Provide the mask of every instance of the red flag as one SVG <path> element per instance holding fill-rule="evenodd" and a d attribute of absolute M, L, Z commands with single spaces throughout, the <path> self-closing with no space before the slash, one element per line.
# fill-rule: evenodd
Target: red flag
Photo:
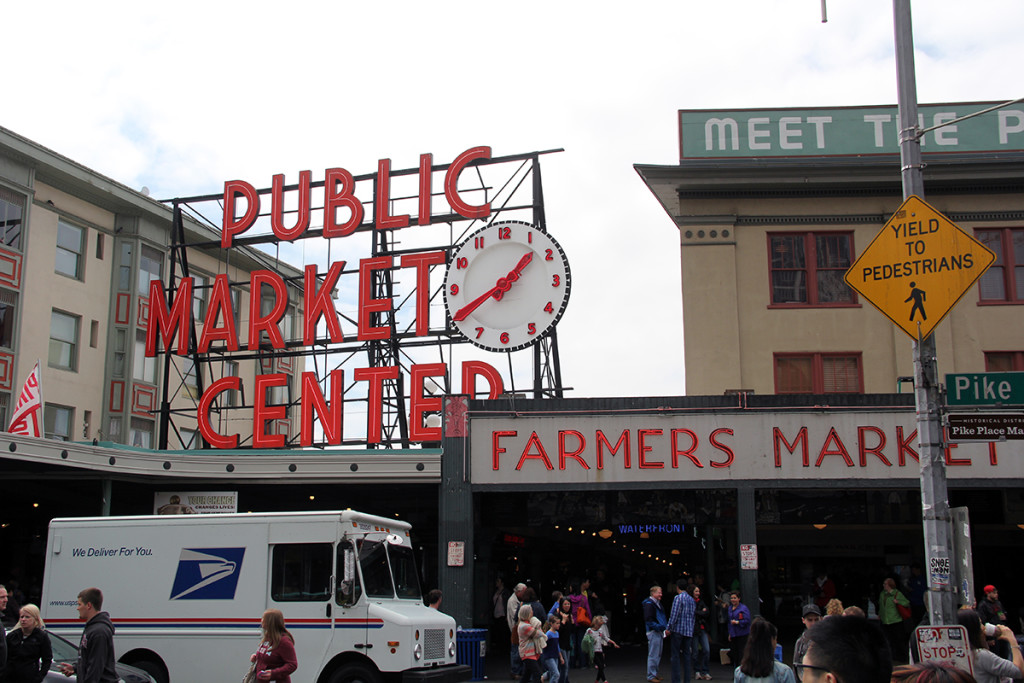
<path fill-rule="evenodd" d="M 42 402 L 39 378 L 39 361 L 29 375 L 23 387 L 13 413 L 8 432 L 12 433 L 38 437 L 42 437 Z"/>

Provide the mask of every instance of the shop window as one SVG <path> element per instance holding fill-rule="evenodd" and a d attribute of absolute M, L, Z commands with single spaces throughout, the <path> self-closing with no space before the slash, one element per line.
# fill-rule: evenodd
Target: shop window
<path fill-rule="evenodd" d="M 979 282 L 980 299 L 982 303 L 995 302 L 1024 303 L 1024 229 L 1005 229 L 977 230 L 975 234 L 978 240 L 995 253 L 996 259 L 982 276 Z"/>
<path fill-rule="evenodd" d="M 50 367 L 73 371 L 77 370 L 77 354 L 79 334 L 79 318 L 54 309 L 51 313 L 51 322 L 48 363 Z"/>
<path fill-rule="evenodd" d="M 133 358 L 133 379 L 151 384 L 156 384 L 157 380 L 157 357 L 147 357 L 145 353 L 146 349 L 146 330 L 137 330 Z"/>
<path fill-rule="evenodd" d="M 140 448 L 152 449 L 154 423 L 149 420 L 133 417 L 131 417 L 130 424 L 129 445 Z"/>
<path fill-rule="evenodd" d="M 44 409 L 44 434 L 45 438 L 66 441 L 71 440 L 74 421 L 74 409 L 70 407 L 54 404 L 46 403 Z"/>
<path fill-rule="evenodd" d="M 58 225 L 56 255 L 55 260 L 55 272 L 77 279 L 82 279 L 82 272 L 85 229 L 72 225 L 61 220 Z"/>
<path fill-rule="evenodd" d="M 14 328 L 16 317 L 16 308 L 18 299 L 18 295 L 14 292 L 9 290 L 0 288 L 0 347 L 13 348 Z"/>
<path fill-rule="evenodd" d="M 775 375 L 775 390 L 776 394 L 809 393 L 817 394 L 828 393 L 861 393 L 863 389 L 861 353 L 778 353 L 774 355 Z"/>
<path fill-rule="evenodd" d="M 999 352 L 985 352 L 985 367 L 987 372 L 1001 372 L 1024 371 L 1024 351 L 1001 351 Z"/>
<path fill-rule="evenodd" d="M 150 290 L 150 282 L 153 280 L 158 280 L 162 279 L 162 274 L 163 256 L 160 251 L 149 246 L 143 245 L 141 251 L 139 262 L 138 281 L 138 292 L 140 296 L 148 297 Z"/>
<path fill-rule="evenodd" d="M 856 303 L 855 295 L 842 278 L 852 263 L 853 243 L 852 233 L 832 232 L 802 232 L 798 233 L 769 233 L 769 261 L 772 305 L 823 306 L 846 305 Z"/>
<path fill-rule="evenodd" d="M 4 188 L 0 188 L 0 240 L 4 246 L 17 250 L 21 250 L 21 239 L 24 217 L 25 197 Z"/>
<path fill-rule="evenodd" d="M 272 558 L 271 599 L 277 602 L 296 602 L 325 601 L 330 597 L 333 551 L 332 543 L 309 543 L 307 544 L 280 544 L 273 547 Z"/>

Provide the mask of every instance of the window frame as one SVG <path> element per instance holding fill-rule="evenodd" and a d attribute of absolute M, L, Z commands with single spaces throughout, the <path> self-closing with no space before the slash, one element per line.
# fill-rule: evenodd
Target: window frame
<path fill-rule="evenodd" d="M 984 359 L 986 372 L 1024 372 L 1024 351 L 984 351 Z M 1011 366 L 1011 370 L 999 369 L 993 369 L 992 364 L 996 355 L 1001 356 L 1009 356 Z"/>
<path fill-rule="evenodd" d="M 57 231 L 57 240 L 55 248 L 55 273 L 79 281 L 84 280 L 85 248 L 88 231 L 85 227 L 79 226 L 59 217 Z M 61 228 L 78 231 L 78 240 L 77 251 L 61 244 Z M 75 259 L 75 272 L 71 273 L 61 269 L 59 258 L 60 254 L 73 254 Z"/>
<path fill-rule="evenodd" d="M 75 422 L 75 407 L 68 406 L 47 402 L 44 407 L 44 417 L 43 422 L 44 438 L 65 441 L 73 441 Z M 51 421 L 55 422 L 57 413 L 67 414 L 67 420 L 68 434 L 59 434 L 55 431 L 56 424 L 51 425 Z"/>
<path fill-rule="evenodd" d="M 0 185 L 0 246 L 19 252 L 23 252 L 23 233 L 27 218 L 28 202 L 26 196 Z M 13 243 L 8 242 L 8 233 L 14 233 Z M 17 225 L 16 230 L 12 225 Z"/>
<path fill-rule="evenodd" d="M 779 352 L 773 353 L 773 371 L 774 393 L 778 395 L 807 394 L 864 394 L 864 370 L 862 352 L 856 351 L 848 352 Z M 824 387 L 825 377 L 824 365 L 826 360 L 835 358 L 852 358 L 856 361 L 857 381 L 857 389 L 853 391 L 826 391 Z M 811 388 L 810 392 L 800 391 L 783 391 L 780 385 L 780 374 L 779 359 L 807 358 L 811 360 Z"/>
<path fill-rule="evenodd" d="M 766 246 L 768 254 L 768 277 L 769 309 L 818 308 L 853 308 L 860 307 L 857 292 L 844 283 L 850 293 L 850 300 L 839 302 L 820 302 L 817 275 L 819 271 L 836 271 L 840 268 L 820 268 L 817 263 L 817 251 L 816 238 L 820 235 L 847 237 L 851 265 L 856 259 L 854 232 L 850 230 L 809 230 L 803 231 L 783 230 L 766 232 Z M 775 287 L 774 274 L 779 271 L 801 270 L 806 274 L 807 302 L 774 302 Z M 772 239 L 777 237 L 802 237 L 804 253 L 804 267 L 799 269 L 773 267 Z"/>
<path fill-rule="evenodd" d="M 51 309 L 51 321 L 49 334 L 48 367 L 71 372 L 77 372 L 79 364 L 79 360 L 78 356 L 81 337 L 81 317 L 59 309 Z M 54 337 L 54 316 L 63 316 L 72 320 L 74 324 L 74 339 L 71 341 Z M 52 346 L 54 342 L 65 344 L 70 346 L 70 365 L 55 364 L 52 359 Z"/>
<path fill-rule="evenodd" d="M 1018 263 L 1013 248 L 1013 235 L 1017 232 L 1024 234 L 1024 227 L 988 227 L 974 229 L 974 237 L 981 243 L 988 245 L 980 236 L 981 233 L 999 233 L 1001 254 L 997 254 L 997 259 L 978 280 L 978 305 L 984 306 L 999 305 L 1024 305 L 1024 295 L 1018 297 L 1017 288 L 1022 285 L 1017 282 L 1017 269 L 1024 269 L 1024 262 Z M 993 272 L 992 268 L 1003 268 L 1003 274 L 1002 281 L 1005 295 L 1001 298 L 983 298 L 983 284 L 986 276 Z"/>

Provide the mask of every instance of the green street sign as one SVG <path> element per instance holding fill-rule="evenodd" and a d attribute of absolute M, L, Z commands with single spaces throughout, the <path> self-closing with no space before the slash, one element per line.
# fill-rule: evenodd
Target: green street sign
<path fill-rule="evenodd" d="M 993 373 L 946 374 L 947 405 L 1024 405 L 1024 372 L 997 372 Z"/>

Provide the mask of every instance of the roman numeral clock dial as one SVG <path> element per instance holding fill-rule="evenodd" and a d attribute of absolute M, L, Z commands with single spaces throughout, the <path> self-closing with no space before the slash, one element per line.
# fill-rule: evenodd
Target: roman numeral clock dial
<path fill-rule="evenodd" d="M 475 232 L 456 248 L 448 265 L 444 287 L 445 304 L 452 326 L 476 346 L 493 351 L 511 351 L 525 348 L 550 333 L 562 315 L 569 299 L 571 280 L 569 265 L 562 248 L 551 236 L 528 223 L 520 221 L 504 221 L 493 223 Z"/>

